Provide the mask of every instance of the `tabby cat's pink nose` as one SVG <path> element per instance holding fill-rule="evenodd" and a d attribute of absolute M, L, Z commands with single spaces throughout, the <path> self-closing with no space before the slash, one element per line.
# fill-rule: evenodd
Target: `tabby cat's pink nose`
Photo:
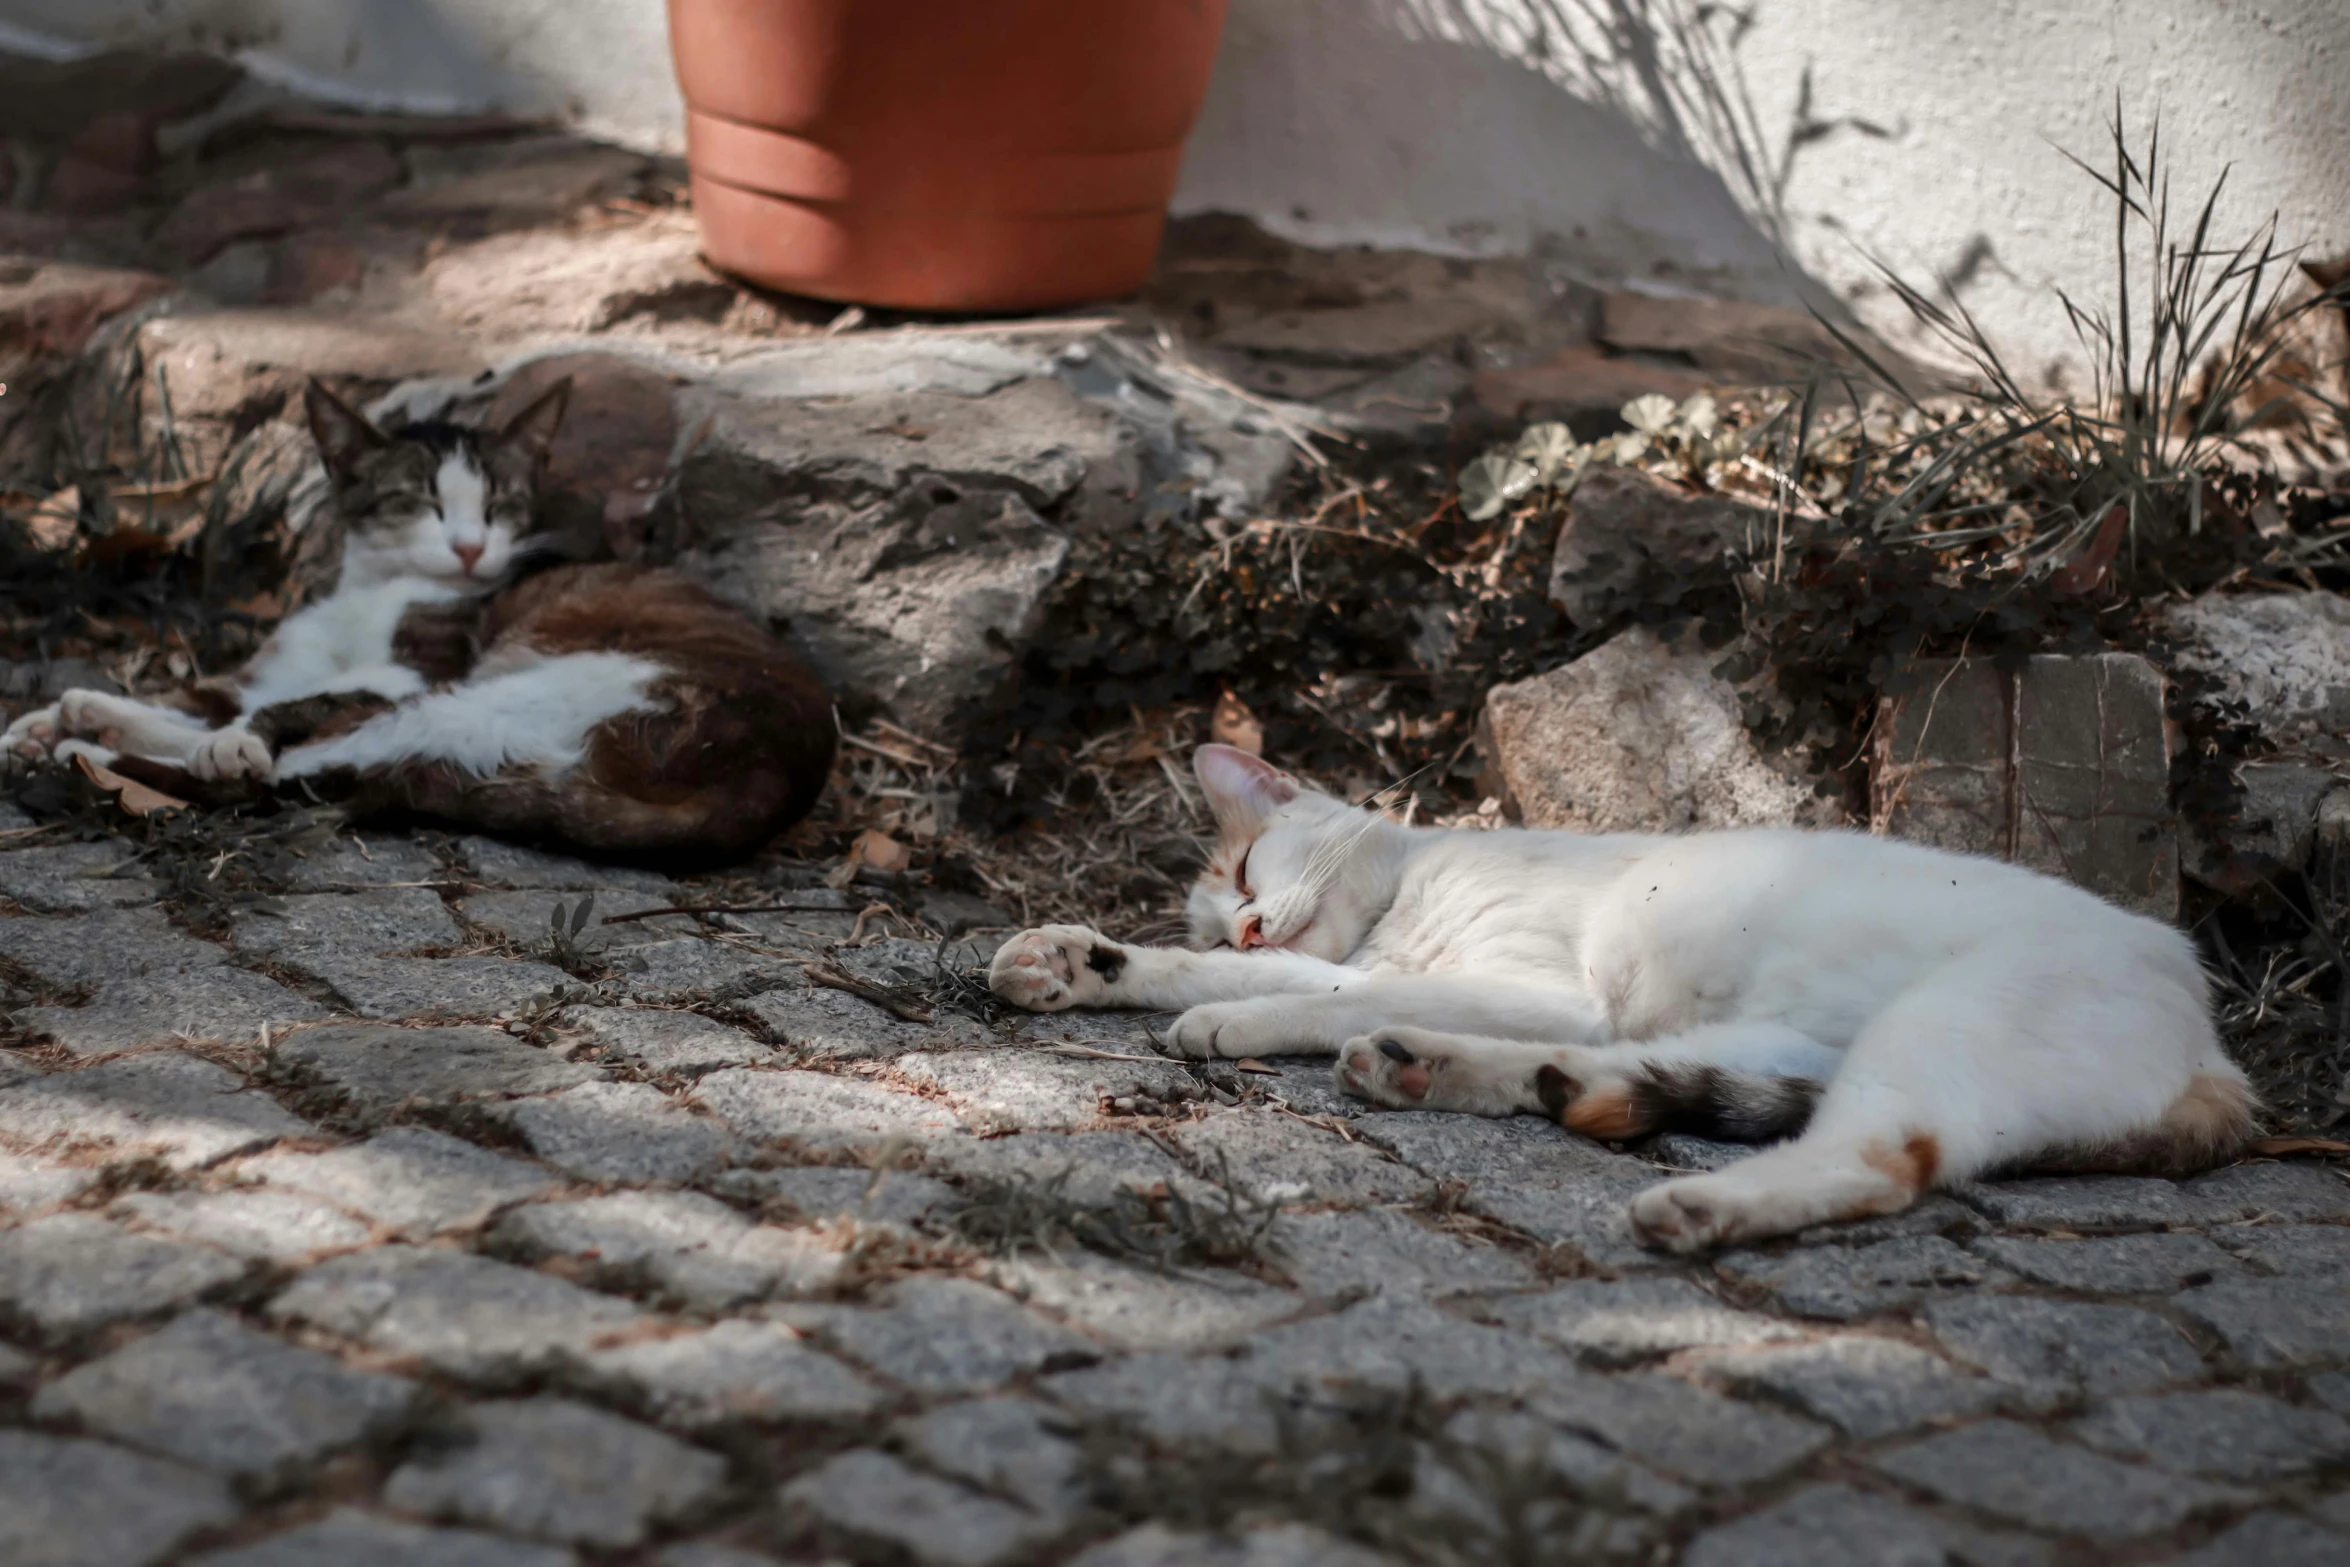
<path fill-rule="evenodd" d="M 481 544 L 452 544 L 451 549 L 458 559 L 464 572 L 470 575 L 484 552 L 485 546 Z"/>

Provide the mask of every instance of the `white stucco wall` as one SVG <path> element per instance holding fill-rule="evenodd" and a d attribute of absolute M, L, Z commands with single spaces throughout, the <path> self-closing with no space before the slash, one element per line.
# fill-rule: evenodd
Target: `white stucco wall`
<path fill-rule="evenodd" d="M 2027 365 L 2053 367 L 2071 350 L 2052 284 L 2095 297 L 2106 274 L 2109 208 L 2057 149 L 2095 154 L 2116 92 L 2138 125 L 2161 113 L 2176 187 L 2198 195 L 2227 166 L 2236 228 L 2278 211 L 2285 236 L 2328 254 L 2350 249 L 2350 4 L 2342 0 L 1749 0 L 1742 29 L 1691 41 L 1695 0 L 1234 0 L 1224 53 L 1186 165 L 1177 210 L 1237 209 L 1298 237 L 1510 253 L 1546 239 L 1588 272 L 1782 298 L 1816 283 L 1885 320 L 1866 257 L 1879 254 L 1916 276 L 1958 270 L 1970 303 Z M 664 151 L 677 146 L 677 94 L 666 70 L 661 0 L 0 0 L 0 22 L 56 40 L 193 42 L 240 50 L 258 71 L 382 105 L 562 112 L 593 133 Z"/>

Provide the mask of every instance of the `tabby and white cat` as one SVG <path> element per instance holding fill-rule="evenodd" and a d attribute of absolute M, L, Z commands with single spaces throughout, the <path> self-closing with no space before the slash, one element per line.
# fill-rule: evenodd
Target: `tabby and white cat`
<path fill-rule="evenodd" d="M 1672 1179 L 1639 1195 L 1629 1221 L 1645 1244 L 1684 1252 L 1907 1207 L 1928 1186 L 2016 1167 L 2188 1171 L 2224 1160 L 2252 1135 L 2256 1098 L 2217 1044 L 2198 958 L 2179 932 L 2024 868 L 1857 834 L 1770 829 L 1664 836 L 1410 829 L 1311 790 L 1245 752 L 1207 745 L 1193 758 L 1221 837 L 1188 902 L 1195 950 L 1128 947 L 1082 927 L 1051 926 L 1020 933 L 993 960 L 995 993 L 1032 1011 L 1091 1006 L 1185 1009 L 1169 1036 L 1175 1052 L 1195 1059 L 1336 1050 L 1339 1087 L 1381 1105 L 1500 1116 L 1533 1110 L 1597 1138 L 1623 1140 L 1675 1125 L 1751 1141 L 1801 1134 L 1716 1172 Z"/>
<path fill-rule="evenodd" d="M 0 742 L 14 760 L 82 756 L 168 790 L 213 797 L 288 783 L 350 798 L 362 814 L 409 814 L 613 858 L 708 861 L 749 853 L 808 811 L 827 777 L 836 739 L 829 698 L 817 679 L 774 637 L 684 575 L 632 565 L 567 565 L 526 576 L 535 488 L 563 414 L 569 384 L 557 385 L 493 433 L 430 420 L 384 432 L 314 381 L 305 402 L 346 538 L 336 591 L 290 617 L 236 677 L 197 685 L 170 707 L 82 689 L 15 721 Z"/>

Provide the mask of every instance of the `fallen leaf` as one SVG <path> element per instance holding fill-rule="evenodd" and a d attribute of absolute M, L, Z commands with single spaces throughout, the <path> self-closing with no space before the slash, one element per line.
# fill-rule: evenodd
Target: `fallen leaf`
<path fill-rule="evenodd" d="M 889 873 L 902 872 L 910 866 L 912 857 L 910 849 L 885 833 L 870 829 L 859 834 L 850 846 L 849 857 L 851 862 Z"/>
<path fill-rule="evenodd" d="M 2303 1136 L 2281 1136 L 2262 1139 L 2251 1144 L 2246 1151 L 2251 1154 L 2272 1157 L 2306 1153 L 2329 1155 L 2350 1156 L 2350 1142 L 2332 1139 Z"/>
<path fill-rule="evenodd" d="M 1253 1057 L 1238 1059 L 1235 1063 L 1235 1069 L 1240 1072 L 1250 1074 L 1276 1076 L 1280 1075 L 1279 1069 L 1272 1067 L 1263 1061 Z"/>
<path fill-rule="evenodd" d="M 80 527 L 81 496 L 78 486 L 68 486 L 38 501 L 28 514 L 28 531 L 34 544 L 44 551 L 60 551 L 72 544 L 78 536 Z"/>
<path fill-rule="evenodd" d="M 1216 743 L 1227 745 L 1261 757 L 1263 746 L 1263 726 L 1245 703 L 1228 689 L 1219 695 L 1211 720 L 1211 739 Z"/>
<path fill-rule="evenodd" d="M 2128 515 L 2125 507 L 2115 504 L 2105 515 L 2090 543 L 2075 559 L 2053 574 L 2049 580 L 2052 591 L 2063 596 L 2083 596 L 2094 592 L 2104 584 L 2126 530 Z"/>
<path fill-rule="evenodd" d="M 76 768 L 96 786 L 114 795 L 123 811 L 135 817 L 144 818 L 159 812 L 185 808 L 187 802 L 127 778 L 93 761 L 88 755 L 77 753 L 74 758 Z"/>

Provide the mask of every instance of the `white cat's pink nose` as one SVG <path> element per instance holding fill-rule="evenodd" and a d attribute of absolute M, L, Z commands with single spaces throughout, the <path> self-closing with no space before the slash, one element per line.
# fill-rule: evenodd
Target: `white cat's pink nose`
<path fill-rule="evenodd" d="M 458 559 L 464 572 L 470 575 L 485 551 L 485 544 L 452 544 L 451 549 Z"/>
<path fill-rule="evenodd" d="M 1242 920 L 1238 929 L 1236 946 L 1241 950 L 1267 945 L 1262 933 L 1262 921 L 1260 916 L 1251 914 Z"/>

